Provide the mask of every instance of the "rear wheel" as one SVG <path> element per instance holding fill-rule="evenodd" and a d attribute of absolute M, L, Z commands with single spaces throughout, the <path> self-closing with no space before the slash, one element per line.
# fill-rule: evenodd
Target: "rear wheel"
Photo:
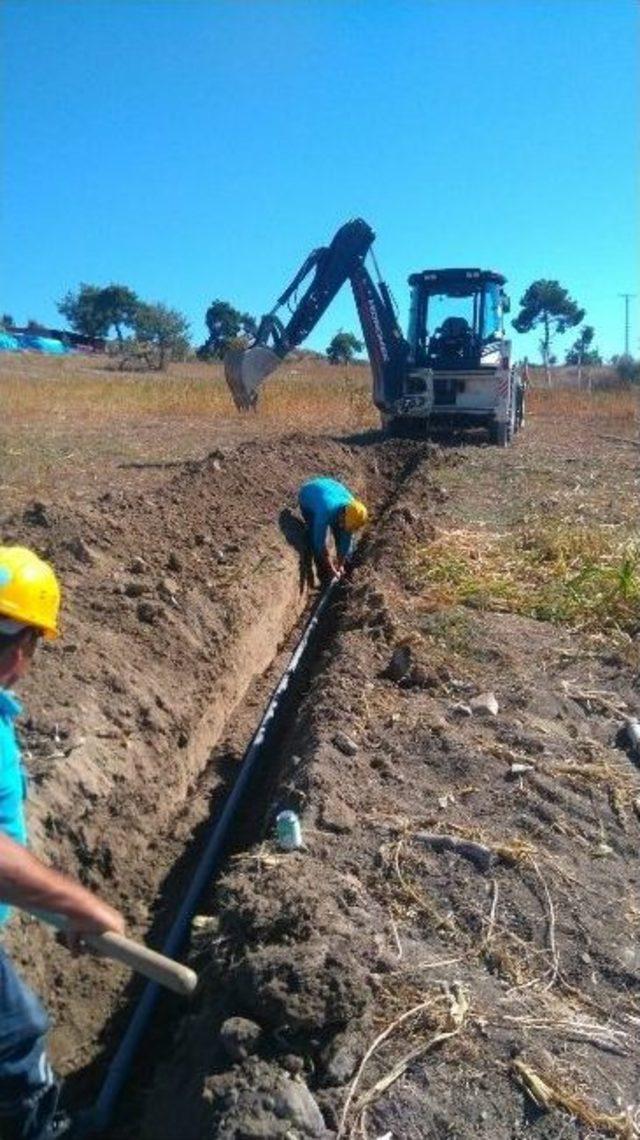
<path fill-rule="evenodd" d="M 491 443 L 496 446 L 502 448 L 508 447 L 512 441 L 513 435 L 513 426 L 511 422 L 508 423 L 494 423 L 490 425 L 489 432 L 489 438 Z"/>
<path fill-rule="evenodd" d="M 415 417 L 397 417 L 385 416 L 383 412 L 381 415 L 381 426 L 386 435 L 393 438 L 414 439 L 426 439 L 428 434 L 428 420 Z"/>
<path fill-rule="evenodd" d="M 517 394 L 516 405 L 516 413 L 515 430 L 518 431 L 525 425 L 526 406 L 524 389 L 521 388 Z"/>

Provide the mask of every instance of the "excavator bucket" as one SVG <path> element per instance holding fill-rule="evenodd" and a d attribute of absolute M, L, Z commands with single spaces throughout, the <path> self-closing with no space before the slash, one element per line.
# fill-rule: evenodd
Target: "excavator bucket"
<path fill-rule="evenodd" d="M 281 358 L 271 350 L 261 345 L 257 345 L 246 349 L 231 349 L 226 354 L 224 360 L 225 377 L 237 409 L 241 411 L 254 407 L 257 402 L 258 389 L 263 380 L 282 363 Z"/>

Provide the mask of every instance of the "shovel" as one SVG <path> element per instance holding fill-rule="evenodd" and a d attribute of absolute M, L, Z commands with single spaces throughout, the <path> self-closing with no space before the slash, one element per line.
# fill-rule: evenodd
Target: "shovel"
<path fill-rule="evenodd" d="M 114 932 L 107 932 L 100 934 L 82 934 L 82 941 L 95 954 L 121 963 L 152 981 L 183 996 L 190 996 L 197 986 L 198 976 L 192 969 L 147 947 L 143 944 Z M 66 919 L 59 915 L 43 912 L 33 911 L 35 917 L 64 932 L 68 924 Z"/>

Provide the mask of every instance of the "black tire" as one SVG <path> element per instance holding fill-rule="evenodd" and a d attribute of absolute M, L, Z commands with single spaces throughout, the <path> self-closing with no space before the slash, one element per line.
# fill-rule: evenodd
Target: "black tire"
<path fill-rule="evenodd" d="M 489 437 L 491 444 L 500 448 L 506 448 L 511 444 L 513 436 L 513 427 L 511 423 L 492 423 L 489 429 Z"/>
<path fill-rule="evenodd" d="M 516 423 L 515 428 L 517 432 L 524 427 L 526 418 L 526 399 L 524 390 L 521 390 L 518 396 L 516 408 Z"/>
<path fill-rule="evenodd" d="M 426 421 L 417 419 L 410 417 L 389 417 L 381 414 L 381 426 L 386 436 L 391 438 L 412 439 L 426 438 Z"/>

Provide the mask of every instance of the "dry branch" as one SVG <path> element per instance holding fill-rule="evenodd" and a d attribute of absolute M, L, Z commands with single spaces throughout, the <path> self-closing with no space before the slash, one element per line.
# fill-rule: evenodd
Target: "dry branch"
<path fill-rule="evenodd" d="M 520 1060 L 513 1060 L 512 1071 L 517 1081 L 538 1107 L 547 1110 L 554 1107 L 565 1111 L 588 1127 L 599 1129 L 607 1134 L 620 1140 L 636 1140 L 638 1132 L 631 1117 L 627 1112 L 614 1115 L 601 1112 L 578 1094 L 539 1076 L 532 1068 Z"/>

